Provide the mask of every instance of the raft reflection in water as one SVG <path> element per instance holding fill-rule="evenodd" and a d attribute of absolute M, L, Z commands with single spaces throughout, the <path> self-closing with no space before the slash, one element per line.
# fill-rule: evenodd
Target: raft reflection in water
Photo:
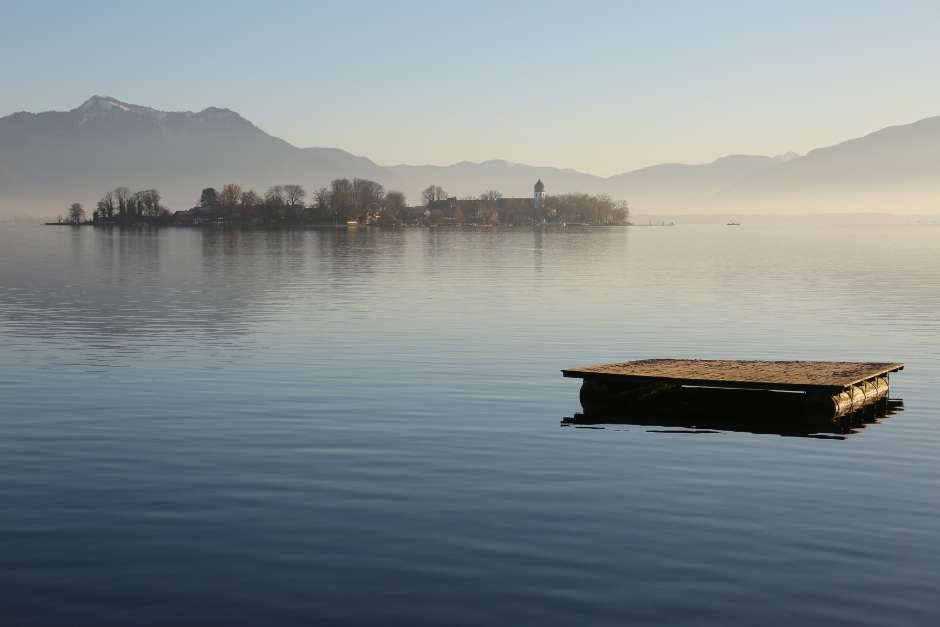
<path fill-rule="evenodd" d="M 686 430 L 729 431 L 790 436 L 813 436 L 819 434 L 848 435 L 903 410 L 903 399 L 883 398 L 858 410 L 834 417 L 807 410 L 798 394 L 786 394 L 776 393 L 772 403 L 768 405 L 767 392 L 742 393 L 738 390 L 733 396 L 716 395 L 706 391 L 699 394 L 694 389 L 686 388 L 682 403 L 669 406 L 651 405 L 643 408 L 635 407 L 628 410 L 585 411 L 562 419 L 562 426 L 631 425 L 682 429 Z"/>

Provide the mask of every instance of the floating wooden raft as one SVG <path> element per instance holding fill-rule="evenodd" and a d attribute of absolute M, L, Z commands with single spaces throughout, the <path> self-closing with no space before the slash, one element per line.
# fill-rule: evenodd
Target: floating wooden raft
<path fill-rule="evenodd" d="M 638 411 L 655 414 L 678 412 L 712 414 L 744 412 L 757 416 L 766 413 L 787 414 L 832 419 L 873 407 L 886 401 L 889 387 L 888 374 L 903 369 L 904 364 L 889 362 L 854 362 L 651 359 L 567 369 L 562 371 L 565 377 L 582 378 L 581 402 L 586 414 L 609 415 Z"/>

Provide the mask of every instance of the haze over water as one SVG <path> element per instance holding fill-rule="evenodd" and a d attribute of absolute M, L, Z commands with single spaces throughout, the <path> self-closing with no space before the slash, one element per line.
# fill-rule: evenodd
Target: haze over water
<path fill-rule="evenodd" d="M 940 226 L 775 224 L 736 226 L 692 226 L 544 231 L 105 229 L 3 225 L 0 229 L 0 580 L 0 623 L 15 625 L 497 624 L 924 625 L 940 623 L 940 467 L 937 462 L 940 365 Z M 578 382 L 561 379 L 560 368 L 603 361 L 675 356 L 905 361 L 907 368 L 892 378 L 891 396 L 904 401 L 904 411 L 839 440 L 734 432 L 678 433 L 625 424 L 598 430 L 561 427 L 559 420 L 578 411 Z"/>

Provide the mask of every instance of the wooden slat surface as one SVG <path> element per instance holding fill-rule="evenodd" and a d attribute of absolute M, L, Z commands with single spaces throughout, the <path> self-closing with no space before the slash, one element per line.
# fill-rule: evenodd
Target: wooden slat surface
<path fill-rule="evenodd" d="M 649 359 L 627 362 L 596 365 L 563 370 L 564 376 L 578 378 L 591 377 L 644 380 L 659 380 L 691 385 L 732 385 L 739 387 L 750 385 L 783 389 L 828 388 L 843 388 L 877 376 L 903 369 L 903 364 L 890 362 L 778 361 L 732 360 Z"/>

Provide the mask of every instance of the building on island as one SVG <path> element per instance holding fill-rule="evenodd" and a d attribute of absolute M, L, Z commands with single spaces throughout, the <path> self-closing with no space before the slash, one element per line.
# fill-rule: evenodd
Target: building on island
<path fill-rule="evenodd" d="M 439 222 L 449 222 L 457 224 L 543 224 L 552 218 L 545 210 L 545 184 L 539 179 L 534 185 L 532 197 L 517 197 L 473 198 L 459 199 L 455 196 L 429 203 L 427 210 L 437 216 Z"/>

